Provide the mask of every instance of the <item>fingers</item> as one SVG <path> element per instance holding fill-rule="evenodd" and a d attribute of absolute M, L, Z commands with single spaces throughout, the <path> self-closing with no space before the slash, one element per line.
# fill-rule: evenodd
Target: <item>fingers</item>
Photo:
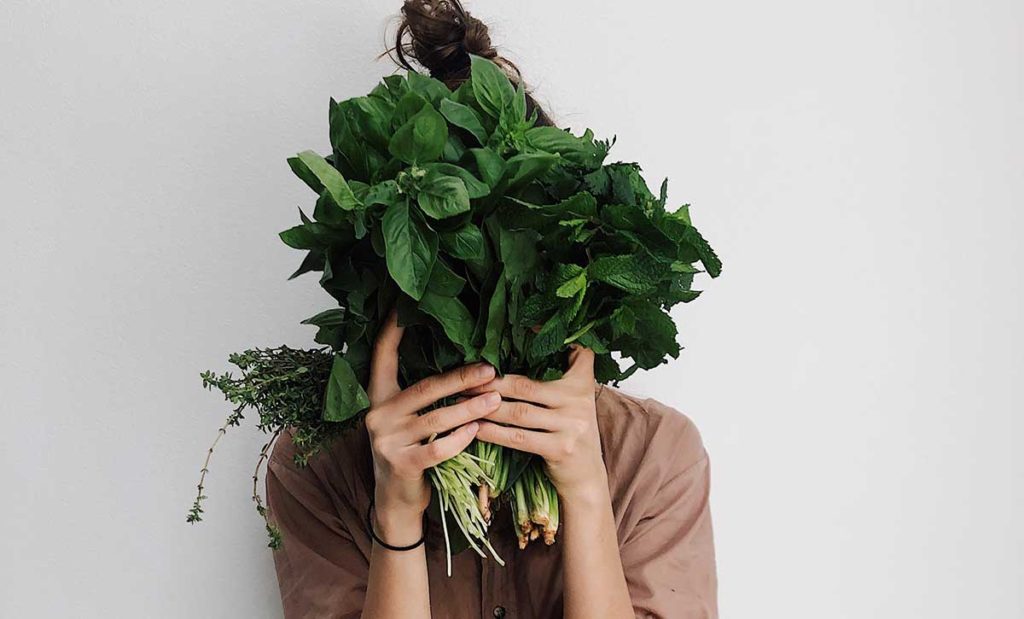
<path fill-rule="evenodd" d="M 485 362 L 461 367 L 439 375 L 429 377 L 414 384 L 401 392 L 396 399 L 396 404 L 411 414 L 424 408 L 444 398 L 464 392 L 489 382 L 494 378 L 495 372 L 493 367 Z"/>
<path fill-rule="evenodd" d="M 507 427 L 485 420 L 480 420 L 476 437 L 480 440 L 526 452 L 538 455 L 546 459 L 553 460 L 558 456 L 558 440 L 555 434 L 551 433 L 524 429 L 517 427 Z"/>
<path fill-rule="evenodd" d="M 590 349 L 574 343 L 570 352 L 569 359 L 569 365 L 565 375 L 566 376 L 585 378 L 593 380 L 595 353 Z"/>
<path fill-rule="evenodd" d="M 478 435 L 479 423 L 474 421 L 460 427 L 456 430 L 425 445 L 412 447 L 412 457 L 417 468 L 424 470 L 437 465 L 461 453 L 472 441 Z"/>
<path fill-rule="evenodd" d="M 522 428 L 552 431 L 560 427 L 558 413 L 548 409 L 520 401 L 502 401 L 496 410 L 485 416 L 490 421 L 517 426 Z"/>
<path fill-rule="evenodd" d="M 525 376 L 509 374 L 498 378 L 475 389 L 469 390 L 467 394 L 474 395 L 489 390 L 498 391 L 504 399 L 512 399 L 524 401 L 551 407 L 558 403 L 558 388 L 543 381 L 529 379 Z"/>
<path fill-rule="evenodd" d="M 445 433 L 455 428 L 481 418 L 496 410 L 502 402 L 499 394 L 495 392 L 488 393 L 469 399 L 465 399 L 452 406 L 443 407 L 419 416 L 412 420 L 407 438 L 408 444 L 418 444 L 424 439 L 433 435 Z"/>
<path fill-rule="evenodd" d="M 399 356 L 397 352 L 405 329 L 398 324 L 397 311 L 393 310 L 379 331 L 375 342 L 368 387 L 368 395 L 372 403 L 379 403 L 395 395 L 399 391 L 398 376 Z"/>

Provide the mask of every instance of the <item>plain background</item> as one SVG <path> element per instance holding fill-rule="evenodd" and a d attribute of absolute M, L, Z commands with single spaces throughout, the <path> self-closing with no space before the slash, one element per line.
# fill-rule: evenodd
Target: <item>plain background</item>
<path fill-rule="evenodd" d="M 694 418 L 710 451 L 723 618 L 1016 618 L 1024 616 L 1024 465 L 1019 451 L 1024 373 L 1024 249 L 1024 5 L 1018 0 L 629 2 L 471 2 L 561 124 L 619 138 L 613 156 L 642 162 L 651 185 L 670 175 L 672 203 L 690 202 L 695 220 L 724 258 L 725 271 L 698 302 L 678 309 L 685 352 L 680 360 L 626 382 L 627 391 L 659 398 Z M 249 502 L 249 479 L 262 436 L 249 426 L 231 432 L 211 463 L 206 522 L 192 528 L 183 522 L 201 461 L 228 406 L 200 387 L 199 370 L 227 368 L 226 354 L 254 345 L 310 345 L 313 331 L 297 322 L 329 305 L 313 278 L 285 281 L 302 256 L 275 239 L 314 198 L 285 166 L 285 158 L 306 147 L 327 151 L 327 99 L 363 95 L 392 67 L 374 58 L 384 47 L 384 26 L 400 2 L 166 0 L 4 1 L 0 6 L 0 485 L 0 617 L 280 617 L 278 594 L 262 527 Z"/>

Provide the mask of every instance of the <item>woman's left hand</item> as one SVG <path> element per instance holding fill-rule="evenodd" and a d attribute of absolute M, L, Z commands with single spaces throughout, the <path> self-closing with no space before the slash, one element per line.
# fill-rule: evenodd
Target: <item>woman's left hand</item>
<path fill-rule="evenodd" d="M 481 420 L 477 439 L 542 456 L 546 462 L 548 476 L 564 500 L 589 499 L 605 496 L 607 492 L 607 475 L 603 460 L 596 412 L 594 366 L 594 352 L 576 345 L 570 353 L 569 367 L 561 379 L 550 381 L 533 380 L 521 375 L 507 375 L 495 379 L 471 392 L 498 391 L 503 400 L 498 409 Z"/>

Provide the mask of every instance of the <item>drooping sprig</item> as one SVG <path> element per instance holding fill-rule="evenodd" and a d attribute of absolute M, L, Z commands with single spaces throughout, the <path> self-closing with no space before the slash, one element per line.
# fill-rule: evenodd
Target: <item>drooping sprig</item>
<path fill-rule="evenodd" d="M 207 452 L 197 487 L 197 495 L 187 517 L 189 523 L 202 521 L 205 480 L 214 449 L 229 427 L 240 425 L 248 408 L 258 414 L 258 429 L 272 435 L 260 452 L 252 478 L 253 485 L 252 498 L 258 513 L 264 520 L 272 549 L 281 546 L 281 533 L 273 523 L 258 491 L 259 472 L 277 438 L 287 428 L 295 429 L 292 440 L 296 447 L 295 464 L 302 466 L 335 436 L 345 429 L 346 425 L 323 421 L 322 416 L 325 388 L 331 371 L 332 355 L 326 349 L 298 350 L 284 346 L 274 349 L 255 349 L 230 355 L 229 361 L 242 372 L 238 378 L 229 372 L 218 375 L 210 371 L 201 372 L 204 388 L 219 390 L 234 407 Z"/>

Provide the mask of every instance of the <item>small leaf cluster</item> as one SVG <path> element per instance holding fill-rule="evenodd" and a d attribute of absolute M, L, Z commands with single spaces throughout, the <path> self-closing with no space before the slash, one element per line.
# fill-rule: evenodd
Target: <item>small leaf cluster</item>
<path fill-rule="evenodd" d="M 296 448 L 295 463 L 303 467 L 325 444 L 347 426 L 324 421 L 322 415 L 325 394 L 334 358 L 326 349 L 303 350 L 282 346 L 277 348 L 259 348 L 231 354 L 228 361 L 242 371 L 238 378 L 229 371 L 219 375 L 209 371 L 201 373 L 203 385 L 208 390 L 217 389 L 236 407 L 226 420 L 225 427 L 240 425 L 246 410 L 250 409 L 258 414 L 257 427 L 264 432 L 273 432 L 285 428 L 292 428 L 294 433 L 292 441 Z"/>
<path fill-rule="evenodd" d="M 308 150 L 289 160 L 290 169 L 318 195 L 311 218 L 300 209 L 301 223 L 279 234 L 286 245 L 308 252 L 292 278 L 310 272 L 320 272 L 320 285 L 334 300 L 333 306 L 303 322 L 319 328 L 315 339 L 335 352 L 323 402 L 322 420 L 343 422 L 367 408 L 366 385 L 373 340 L 393 307 L 406 330 L 400 349 L 402 381 L 406 384 L 469 362 L 485 360 L 500 370 L 542 378 L 557 377 L 570 345 L 577 342 L 596 351 L 596 378 L 602 383 L 622 380 L 638 369 L 652 368 L 679 354 L 676 327 L 668 312 L 676 303 L 693 301 L 700 293 L 691 287 L 696 273 L 720 274 L 721 262 L 690 220 L 688 205 L 667 209 L 667 182 L 655 196 L 635 163 L 605 163 L 612 143 L 553 127 L 536 125 L 536 115 L 528 116 L 524 90 L 489 60 L 472 57 L 471 78 L 454 92 L 438 81 L 414 72 L 387 77 L 369 95 L 329 104 L 331 153 L 324 157 Z"/>
<path fill-rule="evenodd" d="M 217 443 L 230 427 L 241 425 L 247 410 L 255 411 L 258 416 L 257 428 L 273 435 L 260 452 L 252 479 L 253 485 L 252 496 L 257 512 L 264 520 L 270 548 L 277 549 L 282 545 L 282 534 L 278 527 L 273 523 L 258 491 L 260 465 L 268 460 L 273 445 L 280 433 L 290 428 L 295 452 L 293 459 L 297 466 L 303 466 L 328 443 L 353 424 L 325 421 L 322 417 L 326 390 L 325 385 L 329 384 L 335 357 L 328 349 L 301 350 L 282 346 L 277 348 L 253 349 L 229 355 L 229 361 L 242 372 L 237 378 L 230 372 L 219 374 L 207 370 L 200 374 L 204 387 L 209 390 L 217 389 L 234 406 L 209 449 L 200 474 L 196 496 L 186 518 L 188 523 L 202 522 L 205 480 L 211 458 Z"/>

